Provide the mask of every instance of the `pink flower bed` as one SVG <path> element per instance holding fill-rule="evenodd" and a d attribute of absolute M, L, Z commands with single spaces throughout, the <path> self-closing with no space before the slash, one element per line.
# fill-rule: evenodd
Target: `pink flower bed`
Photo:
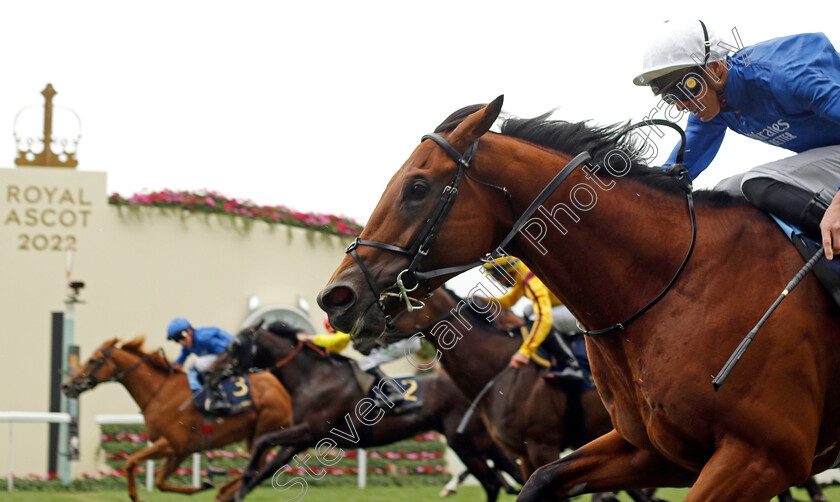
<path fill-rule="evenodd" d="M 262 221 L 272 224 L 283 224 L 316 230 L 339 235 L 358 235 L 363 227 L 351 219 L 330 214 L 312 213 L 301 213 L 284 206 L 259 206 L 248 200 L 231 199 L 212 191 L 191 192 L 181 191 L 163 190 L 146 194 L 135 194 L 128 199 L 116 193 L 112 194 L 108 200 L 109 204 L 120 206 L 172 207 L 191 212 L 224 214 Z"/>

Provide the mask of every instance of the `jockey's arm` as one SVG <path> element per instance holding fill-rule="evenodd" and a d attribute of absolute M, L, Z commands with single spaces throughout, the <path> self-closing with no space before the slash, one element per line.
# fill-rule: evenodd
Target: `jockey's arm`
<path fill-rule="evenodd" d="M 350 341 L 350 337 L 349 333 L 337 332 L 333 334 L 319 334 L 314 336 L 312 342 L 317 345 L 334 351 L 335 352 L 340 352 L 346 348 Z"/>
<path fill-rule="evenodd" d="M 728 126 L 718 117 L 706 123 L 691 115 L 688 120 L 686 131 L 686 148 L 683 162 L 692 180 L 708 167 L 718 152 L 724 138 Z M 668 167 L 674 163 L 680 146 L 678 142 L 663 167 Z"/>
<path fill-rule="evenodd" d="M 820 224 L 821 231 L 824 250 L 827 259 L 831 260 L 836 255 L 840 254 L 840 190 L 835 195 L 824 216 Z"/>
<path fill-rule="evenodd" d="M 178 366 L 182 367 L 187 358 L 192 352 L 186 347 L 182 347 L 181 352 L 177 358 L 171 362 L 172 366 Z"/>
<path fill-rule="evenodd" d="M 524 286 L 533 302 L 535 319 L 529 334 L 520 347 L 518 353 L 528 357 L 531 357 L 544 340 L 551 330 L 552 324 L 551 310 L 552 304 L 550 291 L 537 277 L 533 277 L 526 281 Z"/>
<path fill-rule="evenodd" d="M 519 280 L 514 286 L 509 289 L 507 293 L 500 297 L 496 298 L 496 300 L 500 305 L 502 310 L 506 310 L 511 308 L 524 294 L 523 281 Z"/>

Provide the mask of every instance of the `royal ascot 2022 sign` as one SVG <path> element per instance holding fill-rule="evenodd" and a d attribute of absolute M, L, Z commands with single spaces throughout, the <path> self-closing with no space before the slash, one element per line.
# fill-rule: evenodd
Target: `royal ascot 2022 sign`
<path fill-rule="evenodd" d="M 104 173 L 64 170 L 53 168 L 19 168 L 15 169 L 0 169 L 0 230 L 3 246 L 11 246 L 18 251 L 35 252 L 64 251 L 70 245 L 79 250 L 85 235 L 95 228 L 96 217 L 104 211 L 107 203 Z"/>

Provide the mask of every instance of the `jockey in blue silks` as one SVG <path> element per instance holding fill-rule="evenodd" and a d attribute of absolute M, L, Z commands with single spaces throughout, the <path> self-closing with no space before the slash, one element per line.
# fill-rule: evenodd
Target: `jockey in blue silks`
<path fill-rule="evenodd" d="M 687 146 L 683 163 L 692 178 L 700 174 L 717 154 L 727 129 L 763 142 L 793 151 L 796 155 L 755 167 L 746 172 L 721 181 L 717 188 L 744 195 L 752 204 L 801 229 L 808 236 L 823 244 L 828 258 L 840 252 L 840 197 L 836 196 L 840 182 L 840 56 L 823 33 L 799 34 L 773 39 L 743 48 L 727 44 L 701 21 L 695 20 L 666 22 L 645 51 L 642 73 L 633 80 L 637 86 L 650 86 L 654 93 L 677 107 L 691 112 L 686 131 Z M 667 164 L 673 163 L 677 152 L 675 148 Z M 737 49 L 731 56 L 728 48 Z"/>
<path fill-rule="evenodd" d="M 194 328 L 185 318 L 177 317 L 170 322 L 167 329 L 167 339 L 177 342 L 182 345 L 182 350 L 177 359 L 173 361 L 173 365 L 180 368 L 191 354 L 198 356 L 187 371 L 190 389 L 195 393 L 203 387 L 199 375 L 207 370 L 233 339 L 232 335 L 217 327 L 202 327 Z M 224 394 L 221 390 L 217 389 L 208 389 L 205 404 L 205 410 L 216 413 L 225 411 L 230 407 Z"/>

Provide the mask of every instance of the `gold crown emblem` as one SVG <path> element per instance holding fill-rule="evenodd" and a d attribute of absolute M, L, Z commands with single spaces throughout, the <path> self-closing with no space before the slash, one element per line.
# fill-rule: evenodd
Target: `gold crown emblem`
<path fill-rule="evenodd" d="M 45 97 L 43 130 L 42 135 L 38 136 L 33 134 L 37 127 L 32 125 L 37 121 L 36 114 L 30 112 L 38 108 L 38 105 L 29 106 L 19 111 L 15 118 L 14 127 L 14 133 L 18 156 L 14 161 L 17 166 L 67 167 L 72 169 L 79 164 L 75 157 L 81 134 L 81 123 L 78 116 L 74 111 L 64 107 L 55 107 L 51 101 L 57 93 L 50 83 L 46 87 L 41 94 Z M 76 129 L 75 137 L 71 139 L 63 138 L 57 138 L 53 133 L 54 120 L 65 131 Z M 26 130 L 28 135 L 19 134 L 19 130 Z"/>

